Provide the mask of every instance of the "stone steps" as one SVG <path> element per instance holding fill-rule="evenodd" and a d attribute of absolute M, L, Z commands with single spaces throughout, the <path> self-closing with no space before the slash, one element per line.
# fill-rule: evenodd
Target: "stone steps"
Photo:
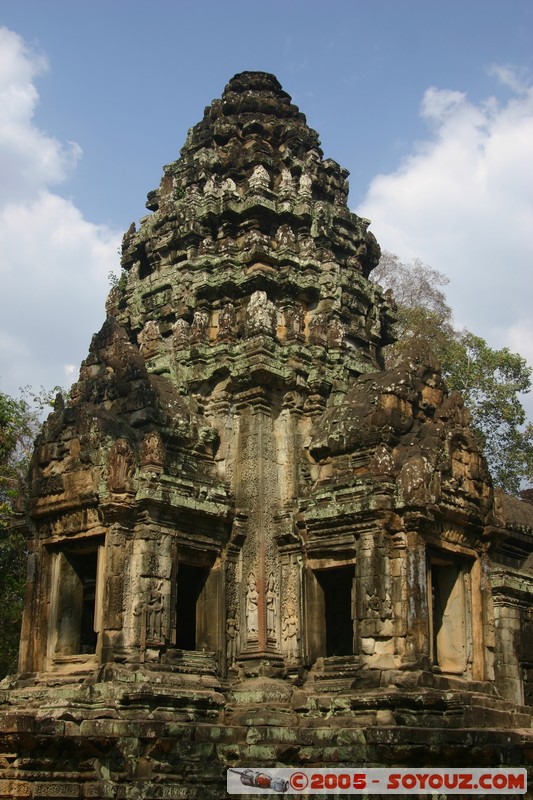
<path fill-rule="evenodd" d="M 315 687 L 316 691 L 336 693 L 350 689 L 356 683 L 361 669 L 361 665 L 359 660 L 353 656 L 334 656 L 318 659 L 308 674 L 307 683 Z"/>
<path fill-rule="evenodd" d="M 167 651 L 163 656 L 161 660 L 161 665 L 154 664 L 153 668 L 165 670 L 170 667 L 173 671 L 197 675 L 211 675 L 215 676 L 217 673 L 217 664 L 214 652 L 204 651 L 192 651 L 175 648 Z"/>

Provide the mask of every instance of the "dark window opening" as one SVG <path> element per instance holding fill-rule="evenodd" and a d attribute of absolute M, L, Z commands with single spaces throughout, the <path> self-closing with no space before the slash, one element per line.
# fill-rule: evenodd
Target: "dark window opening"
<path fill-rule="evenodd" d="M 153 272 L 152 266 L 151 265 L 146 252 L 146 245 L 143 243 L 137 247 L 137 256 L 139 260 L 139 278 L 143 279 Z"/>
<path fill-rule="evenodd" d="M 178 565 L 177 586 L 176 627 L 176 647 L 187 650 L 195 650 L 197 645 L 197 604 L 207 579 L 209 572 L 208 568 L 181 563 Z"/>
<path fill-rule="evenodd" d="M 352 590 L 354 571 L 353 565 L 326 570 L 317 571 L 316 575 L 324 595 L 326 638 L 326 656 L 332 656 L 353 655 L 353 629 Z"/>

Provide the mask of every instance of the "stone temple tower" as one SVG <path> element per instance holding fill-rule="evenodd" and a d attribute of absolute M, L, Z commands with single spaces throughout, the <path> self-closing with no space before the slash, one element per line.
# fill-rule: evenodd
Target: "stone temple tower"
<path fill-rule="evenodd" d="M 495 493 L 482 455 L 476 447 L 460 396 L 448 393 L 431 352 L 414 352 L 394 369 L 384 370 L 383 348 L 394 340 L 394 304 L 368 277 L 381 255 L 368 221 L 349 212 L 347 172 L 322 154 L 317 136 L 272 74 L 249 72 L 235 76 L 189 134 L 179 159 L 165 167 L 159 188 L 147 195 L 150 214 L 123 236 L 122 276 L 109 295 L 106 322 L 95 336 L 67 402 L 59 397 L 34 450 L 26 527 L 30 554 L 19 672 L 4 682 L 0 720 L 0 796 L 223 798 L 227 765 L 526 764 L 533 752 L 528 687 L 533 658 L 527 643 L 531 627 L 533 508 Z"/>

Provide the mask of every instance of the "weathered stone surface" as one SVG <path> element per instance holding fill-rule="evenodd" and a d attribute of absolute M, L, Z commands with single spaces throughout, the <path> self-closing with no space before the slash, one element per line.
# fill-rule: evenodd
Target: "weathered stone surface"
<path fill-rule="evenodd" d="M 533 509 L 527 503 L 495 493 L 459 394 L 448 392 L 430 351 L 412 352 L 393 368 L 384 370 L 382 349 L 394 339 L 392 303 L 367 277 L 379 259 L 379 248 L 366 220 L 348 211 L 346 171 L 322 154 L 317 136 L 271 74 L 243 73 L 233 79 L 190 132 L 179 159 L 165 167 L 160 187 L 148 195 L 149 215 L 125 234 L 122 251 L 123 276 L 108 297 L 106 322 L 93 339 L 68 402 L 57 404 L 38 441 L 32 462 L 27 524 L 30 557 L 19 674 L 5 681 L 0 708 L 0 794 L 31 797 L 218 798 L 224 794 L 226 766 L 243 765 L 529 765 L 533 757 L 530 703 L 533 680 Z"/>

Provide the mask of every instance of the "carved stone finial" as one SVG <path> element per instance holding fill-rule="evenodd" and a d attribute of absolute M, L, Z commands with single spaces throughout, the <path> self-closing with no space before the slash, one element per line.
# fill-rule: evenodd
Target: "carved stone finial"
<path fill-rule="evenodd" d="M 284 168 L 281 174 L 281 179 L 278 191 L 278 193 L 280 200 L 289 200 L 294 198 L 295 189 L 294 185 L 294 181 L 291 174 L 290 169 Z"/>
<path fill-rule="evenodd" d="M 221 183 L 220 189 L 223 196 L 233 197 L 238 199 L 240 196 L 236 186 L 235 182 L 232 178 L 228 177 Z"/>
<path fill-rule="evenodd" d="M 249 186 L 252 191 L 261 193 L 268 190 L 270 186 L 270 177 L 266 169 L 261 165 L 257 165 L 249 179 Z"/>
<path fill-rule="evenodd" d="M 208 198 L 214 198 L 219 197 L 221 193 L 220 189 L 217 185 L 216 180 L 214 176 L 210 176 L 206 182 L 204 186 L 204 195 Z"/>
<path fill-rule="evenodd" d="M 309 201 L 312 197 L 312 184 L 313 182 L 311 177 L 308 173 L 304 172 L 300 177 L 299 186 L 299 198 L 304 201 Z"/>

